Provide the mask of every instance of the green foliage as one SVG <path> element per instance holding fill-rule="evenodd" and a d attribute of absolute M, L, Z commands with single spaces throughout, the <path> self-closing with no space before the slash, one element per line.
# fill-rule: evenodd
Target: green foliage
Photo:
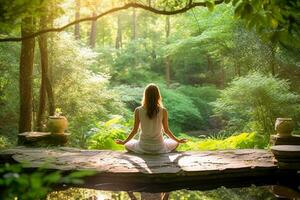
<path fill-rule="evenodd" d="M 267 147 L 268 143 L 268 138 L 264 137 L 254 132 L 252 133 L 242 133 L 235 135 L 233 135 L 225 139 L 208 138 L 206 139 L 190 139 L 187 143 L 179 145 L 179 150 L 185 151 L 190 150 L 211 150 L 232 149 L 237 149 L 258 148 L 263 148 Z"/>
<path fill-rule="evenodd" d="M 9 164 L 0 165 L 0 186 L 1 190 L 0 193 L 0 197 L 4 199 L 14 199 L 16 198 L 24 200 L 41 199 L 45 199 L 48 193 L 55 184 L 83 184 L 82 178 L 88 176 L 94 175 L 96 173 L 92 171 L 83 171 L 73 172 L 67 175 L 63 175 L 62 173 L 58 171 L 50 172 L 46 170 L 41 168 L 32 172 L 27 171 L 21 164 L 15 164 L 13 165 Z"/>
<path fill-rule="evenodd" d="M 3 149 L 9 147 L 7 146 L 11 146 L 10 145 L 6 137 L 2 136 L 0 136 L 0 149 Z"/>
<path fill-rule="evenodd" d="M 274 125 L 276 117 L 292 117 L 296 115 L 296 111 L 299 95 L 289 91 L 289 85 L 288 81 L 270 76 L 265 76 L 257 72 L 235 79 L 229 86 L 229 87 L 223 90 L 219 99 L 214 104 L 217 112 L 227 116 L 232 123 L 228 123 L 234 126 L 234 122 L 238 122 L 237 125 L 243 124 L 244 128 L 257 131 L 264 134 L 270 134 L 274 132 Z M 241 129 L 236 131 L 242 131 Z"/>
<path fill-rule="evenodd" d="M 197 109 L 199 110 L 204 121 L 203 125 L 208 126 L 208 121 L 209 117 L 213 114 L 213 108 L 211 104 L 210 106 L 210 102 L 212 102 L 216 100 L 219 96 L 219 90 L 214 86 L 207 86 L 199 87 L 201 86 L 196 87 L 190 86 L 181 86 L 175 90 L 179 92 L 190 98 Z M 205 127 L 201 127 L 202 130 Z"/>
<path fill-rule="evenodd" d="M 0 1 L 0 30 L 3 31 L 10 31 L 14 28 L 16 28 L 16 25 L 20 25 L 20 19 L 25 18 L 23 17 L 35 15 L 38 13 L 38 9 L 41 5 L 42 4 L 42 0 L 16 0 L 14 1 Z"/>
<path fill-rule="evenodd" d="M 87 137 L 86 133 L 96 122 L 108 119 L 108 114 L 124 114 L 126 111 L 117 94 L 108 88 L 109 80 L 105 74 L 96 74 L 89 70 L 88 68 L 95 64 L 96 53 L 87 48 L 83 48 L 70 37 L 70 35 L 64 35 L 55 39 L 53 43 L 55 49 L 61 49 L 52 52 L 54 58 L 53 63 L 53 78 L 54 94 L 56 98 L 56 106 L 62 109 L 63 114 L 68 118 L 69 124 L 69 132 L 72 132 L 71 139 L 72 145 L 83 147 L 85 147 Z"/>
<path fill-rule="evenodd" d="M 153 48 L 150 40 L 148 39 L 140 39 L 133 41 L 129 42 L 124 48 L 120 49 L 115 49 L 109 48 L 99 49 L 99 54 L 97 58 L 102 66 L 100 67 L 97 66 L 97 70 L 106 71 L 111 75 L 111 82 L 116 83 L 127 84 L 137 86 L 143 85 L 146 82 L 152 82 L 157 81 L 162 79 L 159 74 L 151 72 L 151 68 L 155 63 L 153 52 L 151 49 Z"/>
<path fill-rule="evenodd" d="M 4 44 L 0 44 L 0 93 L 0 135 L 3 135 L 7 137 L 11 140 L 16 140 L 17 126 L 19 108 L 18 105 L 19 101 L 18 80 L 18 66 L 19 64 L 17 59 L 15 58 L 19 56 L 19 51 L 20 49 L 18 44 L 10 44 L 12 45 Z"/>
<path fill-rule="evenodd" d="M 231 2 L 235 8 L 235 16 L 243 19 L 246 23 L 249 28 L 255 27 L 258 33 L 262 36 L 269 41 L 275 42 L 279 42 L 285 46 L 287 46 L 299 48 L 300 41 L 299 39 L 300 27 L 298 22 L 300 18 L 299 12 L 300 6 L 300 2 L 291 0 L 283 1 L 250 1 L 236 0 Z"/>
<path fill-rule="evenodd" d="M 187 96 L 174 90 L 161 87 L 161 91 L 163 100 L 163 103 L 166 108 L 168 112 L 169 120 L 169 125 L 171 129 L 172 130 L 176 133 L 177 131 L 177 133 L 184 130 L 193 130 L 201 128 L 203 124 L 203 119 L 200 112 L 195 105 L 194 105 L 192 100 Z"/>
<path fill-rule="evenodd" d="M 122 140 L 126 139 L 126 135 L 130 132 L 130 127 L 132 124 L 132 122 L 126 122 L 124 118 L 121 116 L 111 116 L 111 119 L 105 122 L 100 122 L 88 132 L 90 136 L 87 142 L 87 145 L 89 149 L 105 149 L 120 150 L 124 150 L 124 146 L 116 144 L 114 140 L 117 139 L 122 139 Z"/>
<path fill-rule="evenodd" d="M 141 103 L 143 95 L 144 88 L 140 87 L 134 87 L 127 85 L 120 85 L 122 86 L 114 87 L 114 89 L 115 91 L 120 94 L 121 101 L 125 103 L 128 108 L 132 111 L 134 111 L 135 108 L 141 105 Z"/>

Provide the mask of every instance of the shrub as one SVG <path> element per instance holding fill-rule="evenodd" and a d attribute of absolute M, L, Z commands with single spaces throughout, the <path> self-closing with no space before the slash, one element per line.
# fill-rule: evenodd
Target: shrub
<path fill-rule="evenodd" d="M 183 144 L 179 146 L 179 150 L 210 150 L 231 149 L 235 149 L 256 148 L 263 148 L 267 147 L 268 143 L 268 140 L 264 137 L 257 133 L 253 132 L 251 133 L 242 133 L 235 135 L 233 135 L 225 139 L 218 139 L 212 138 L 202 139 L 190 140 L 185 144 Z"/>
<path fill-rule="evenodd" d="M 118 150 L 122 150 L 124 149 L 123 145 L 119 145 L 115 143 L 114 139 L 122 139 L 122 140 L 126 139 L 127 134 L 129 133 L 132 122 L 126 122 L 124 118 L 121 116 L 111 116 L 111 119 L 105 122 L 100 122 L 93 128 L 88 132 L 90 136 L 87 142 L 87 145 L 89 149 L 105 149 Z"/>
<path fill-rule="evenodd" d="M 94 73 L 88 69 L 97 64 L 95 60 L 97 54 L 91 50 L 81 46 L 68 34 L 64 34 L 54 39 L 53 42 L 53 48 L 58 49 L 53 54 L 53 87 L 56 104 L 57 107 L 61 108 L 64 115 L 68 118 L 69 124 L 69 131 L 71 135 L 70 141 L 72 146 L 79 146 L 85 148 L 87 135 L 86 134 L 93 125 L 99 121 L 104 121 L 109 119 L 108 114 L 124 114 L 128 111 L 124 107 L 124 104 L 120 101 L 120 97 L 113 90 L 109 89 L 109 82 L 108 77 L 104 74 Z"/>
<path fill-rule="evenodd" d="M 235 131 L 242 131 L 241 126 L 245 130 L 257 131 L 260 133 L 269 134 L 274 132 L 274 122 L 277 117 L 293 117 L 296 113 L 296 107 L 298 102 L 299 96 L 289 91 L 289 83 L 285 80 L 280 79 L 272 76 L 265 76 L 257 72 L 255 72 L 246 76 L 235 79 L 229 86 L 229 87 L 223 90 L 219 99 L 213 103 L 216 112 L 220 113 L 229 118 L 229 124 L 237 127 Z M 234 131 L 234 126 L 230 128 Z M 238 121 L 238 124 L 233 122 Z"/>
<path fill-rule="evenodd" d="M 220 93 L 215 86 L 206 86 L 200 87 L 201 86 L 196 87 L 183 85 L 176 89 L 176 91 L 178 91 L 191 99 L 196 108 L 198 109 L 202 116 L 203 117 L 204 125 L 208 126 L 208 122 L 209 118 L 213 113 L 213 106 L 209 103 L 214 101 L 218 98 Z M 204 128 L 203 126 L 202 129 Z"/>
<path fill-rule="evenodd" d="M 167 108 L 169 116 L 169 124 L 171 129 L 175 132 L 187 131 L 192 130 L 196 130 L 201 128 L 203 124 L 203 119 L 200 112 L 194 104 L 190 97 L 178 92 L 175 90 L 169 89 L 162 87 L 161 86 L 161 91 L 163 99 L 163 103 L 166 108 Z"/>
<path fill-rule="evenodd" d="M 6 163 L 0 165 L 0 199 L 20 199 L 24 200 L 41 199 L 46 199 L 47 193 L 51 191 L 54 186 L 58 184 L 62 185 L 65 184 L 81 184 L 85 182 L 81 179 L 84 177 L 94 175 L 96 171 L 91 171 L 83 170 L 75 172 L 72 172 L 68 174 L 64 174 L 59 171 L 51 171 L 41 168 L 34 170 L 32 169 L 28 171 L 20 164 L 10 164 Z"/>
<path fill-rule="evenodd" d="M 3 149 L 7 147 L 8 145 L 9 147 L 9 144 L 6 138 L 2 136 L 0 136 L 0 149 Z"/>
<path fill-rule="evenodd" d="M 124 102 L 129 109 L 133 111 L 135 108 L 141 105 L 141 102 L 143 95 L 144 88 L 140 87 L 132 87 L 128 85 L 120 85 L 122 86 L 114 87 L 114 91 L 119 94 L 120 97 L 122 102 Z"/>

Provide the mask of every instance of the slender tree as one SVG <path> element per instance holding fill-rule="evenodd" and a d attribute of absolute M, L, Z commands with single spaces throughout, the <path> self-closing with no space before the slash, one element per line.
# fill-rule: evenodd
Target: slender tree
<path fill-rule="evenodd" d="M 21 45 L 20 62 L 19 88 L 20 90 L 20 108 L 19 129 L 19 133 L 33 130 L 32 129 L 32 80 L 33 66 L 34 56 L 35 42 L 35 38 L 30 38 L 22 41 Z M 22 37 L 26 37 L 34 32 L 34 21 L 32 17 L 26 17 L 22 20 L 21 29 L 21 33 Z"/>
<path fill-rule="evenodd" d="M 115 44 L 115 48 L 118 49 L 122 47 L 122 32 L 121 17 L 119 13 L 117 16 L 117 32 Z"/>
<path fill-rule="evenodd" d="M 55 110 L 53 93 L 52 89 L 52 85 L 49 76 L 49 63 L 48 42 L 48 38 L 49 34 L 46 33 L 39 36 L 38 41 L 40 53 L 41 78 L 40 92 L 39 107 L 36 123 L 36 127 L 38 131 L 42 131 L 43 129 L 43 124 L 45 120 L 46 105 L 47 101 L 47 95 L 48 97 L 49 112 L 48 110 L 49 115 L 53 115 Z M 42 16 L 40 18 L 40 29 L 44 29 L 48 27 L 48 24 L 52 25 L 53 19 L 50 13 L 47 5 L 45 5 Z"/>
<path fill-rule="evenodd" d="M 48 55 L 48 63 L 47 76 L 45 77 L 46 81 L 46 86 L 48 105 L 48 113 L 50 116 L 55 114 L 55 103 L 53 91 L 53 85 L 52 87 L 53 79 L 53 56 Z M 50 28 L 53 28 L 55 12 L 56 12 L 56 4 L 54 4 L 54 1 L 50 1 L 49 6 L 49 11 L 48 9 L 49 14 L 48 19 L 48 23 L 47 23 Z M 50 44 L 53 44 L 54 34 L 55 33 L 51 33 L 47 35 L 49 40 Z M 48 51 L 53 52 L 54 50 L 52 45 L 50 45 L 49 44 Z"/>
<path fill-rule="evenodd" d="M 92 20 L 91 25 L 90 37 L 89 44 L 91 48 L 95 48 L 96 44 L 96 40 L 97 28 L 97 22 L 96 20 Z M 94 10 L 92 16 L 94 17 L 96 16 L 96 12 Z"/>
<path fill-rule="evenodd" d="M 75 20 L 79 20 L 80 18 L 80 0 L 76 0 L 75 11 Z M 80 38 L 80 24 L 78 23 L 76 24 L 75 25 L 75 29 L 74 31 L 75 39 L 79 40 Z"/>
<path fill-rule="evenodd" d="M 137 9 L 133 8 L 132 19 L 132 40 L 135 40 L 136 38 L 136 37 L 137 31 L 136 33 L 137 29 L 136 31 L 137 25 L 137 19 L 136 10 Z"/>
<path fill-rule="evenodd" d="M 171 63 L 170 58 L 171 57 L 167 56 L 165 62 L 165 73 L 166 81 L 166 85 L 169 86 L 171 81 L 170 74 L 170 70 L 171 66 L 170 68 Z M 171 26 L 170 21 L 170 16 L 166 16 L 165 30 L 166 38 L 166 42 L 168 45 L 169 41 L 170 31 L 171 27 L 169 26 Z"/>

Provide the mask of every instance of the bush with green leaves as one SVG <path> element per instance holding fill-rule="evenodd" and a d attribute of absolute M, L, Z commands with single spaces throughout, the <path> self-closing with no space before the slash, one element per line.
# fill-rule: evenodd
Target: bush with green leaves
<path fill-rule="evenodd" d="M 299 102 L 299 95 L 295 94 L 289 90 L 289 82 L 269 75 L 263 75 L 257 72 L 255 72 L 239 78 L 232 81 L 227 88 L 222 91 L 219 99 L 213 103 L 216 112 L 220 113 L 228 118 L 230 127 L 226 128 L 236 131 L 256 131 L 262 134 L 268 135 L 274 132 L 274 125 L 276 117 L 294 117 L 297 113 L 297 105 Z"/>
<path fill-rule="evenodd" d="M 87 141 L 87 147 L 90 149 L 103 149 L 120 150 L 124 150 L 124 149 L 123 145 L 119 145 L 115 143 L 115 139 L 119 139 L 124 140 L 130 131 L 132 126 L 132 120 L 130 121 L 126 121 L 122 116 L 118 115 L 113 115 L 115 116 L 111 116 L 111 119 L 105 122 L 100 122 L 95 125 L 89 132 L 88 134 L 90 135 Z"/>
<path fill-rule="evenodd" d="M 11 145 L 6 137 L 2 136 L 0 136 L 0 149 L 3 149 L 9 147 Z"/>
<path fill-rule="evenodd" d="M 1 43 L 0 46 L 0 120 L 0 135 L 4 135 L 11 141 L 15 141 L 16 139 L 18 124 L 19 102 L 19 92 L 18 88 L 19 76 L 19 63 L 18 59 L 19 55 L 20 45 L 16 43 L 14 44 Z"/>
<path fill-rule="evenodd" d="M 135 86 L 139 86 L 144 84 L 146 82 L 159 81 L 163 81 L 162 77 L 157 73 L 150 69 L 152 65 L 154 65 L 157 60 L 150 49 L 154 47 L 150 46 L 153 45 L 149 39 L 144 39 L 140 38 L 129 42 L 120 49 L 110 48 L 98 49 L 99 53 L 97 57 L 98 62 L 100 62 L 101 66 L 92 67 L 93 69 L 105 71 L 111 75 L 111 81 L 114 85 L 119 84 L 127 84 Z"/>
<path fill-rule="evenodd" d="M 41 199 L 45 199 L 47 195 L 52 189 L 52 187 L 58 184 L 82 184 L 85 182 L 81 179 L 85 177 L 93 175 L 96 173 L 94 171 L 90 171 L 84 170 L 80 171 L 72 172 L 66 175 L 59 171 L 47 171 L 46 169 L 40 168 L 36 170 L 26 170 L 22 164 L 9 164 L 8 163 L 0 165 L 0 198 L 4 200 L 9 199 L 13 199 L 30 200 L 34 199 L 37 200 Z"/>
<path fill-rule="evenodd" d="M 183 131 L 187 131 L 201 129 L 203 126 L 203 119 L 199 109 L 198 110 L 194 103 L 189 96 L 183 94 L 173 89 L 169 89 L 164 87 L 161 87 L 161 91 L 162 95 L 163 103 L 166 108 L 168 112 L 169 120 L 169 124 L 172 131 L 176 134 L 179 132 Z"/>
<path fill-rule="evenodd" d="M 86 147 L 87 133 L 90 128 L 99 121 L 103 121 L 108 120 L 110 114 L 123 114 L 127 112 L 123 103 L 122 103 L 118 94 L 109 88 L 109 77 L 105 74 L 97 72 L 96 73 L 91 70 L 92 66 L 97 64 L 96 58 L 97 53 L 88 48 L 80 46 L 73 38 L 70 34 L 63 34 L 53 40 L 53 48 L 58 50 L 51 52 L 53 57 L 53 86 L 56 106 L 61 109 L 63 113 L 67 118 L 69 122 L 69 128 L 68 130 L 71 134 L 70 142 L 72 146 Z"/>
<path fill-rule="evenodd" d="M 114 91 L 119 94 L 121 101 L 125 103 L 127 107 L 128 108 L 132 111 L 137 107 L 141 105 L 142 98 L 143 96 L 144 88 L 140 87 L 136 87 L 128 85 L 121 85 L 113 88 Z"/>
<path fill-rule="evenodd" d="M 194 150 L 192 151 L 205 150 L 210 150 L 231 149 L 238 149 L 259 148 L 266 148 L 268 145 L 268 139 L 263 136 L 262 135 L 255 132 L 251 132 L 253 133 L 241 133 L 233 135 L 227 138 L 219 138 L 211 137 L 203 139 L 193 138 L 189 138 L 187 143 L 181 144 L 178 149 L 183 151 Z"/>
<path fill-rule="evenodd" d="M 213 113 L 213 106 L 209 103 L 214 101 L 219 97 L 220 91 L 214 86 L 196 86 L 198 87 L 186 85 L 183 85 L 179 87 L 175 90 L 189 97 L 193 102 L 195 106 L 200 112 L 203 118 L 204 124 L 202 125 L 207 126 L 205 127 L 201 127 L 201 129 L 205 129 L 208 125 L 208 122 L 209 118 Z"/>

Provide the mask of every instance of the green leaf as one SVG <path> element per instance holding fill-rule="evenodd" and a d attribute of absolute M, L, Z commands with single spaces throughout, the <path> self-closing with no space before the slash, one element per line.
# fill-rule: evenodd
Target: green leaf
<path fill-rule="evenodd" d="M 238 0 L 233 0 L 232 3 L 233 6 L 237 6 L 235 5 L 240 1 Z"/>
<path fill-rule="evenodd" d="M 54 172 L 48 175 L 43 178 L 43 181 L 48 184 L 57 183 L 58 183 L 61 178 L 61 175 L 59 171 L 55 171 L 57 172 Z"/>
<path fill-rule="evenodd" d="M 83 170 L 81 171 L 71 172 L 73 173 L 69 174 L 69 178 L 82 178 L 82 177 L 94 175 L 96 173 L 95 171 L 87 170 Z"/>
<path fill-rule="evenodd" d="M 273 17 L 270 21 L 271 27 L 275 29 L 278 27 L 278 21 L 275 19 Z"/>
<path fill-rule="evenodd" d="M 241 3 L 235 8 L 234 13 L 236 17 L 241 17 L 241 14 L 244 8 L 244 3 Z"/>
<path fill-rule="evenodd" d="M 206 1 L 206 7 L 207 7 L 209 11 L 213 11 L 214 7 L 214 2 L 208 1 Z"/>
<path fill-rule="evenodd" d="M 231 0 L 226 0 L 224 1 L 226 4 L 230 3 Z"/>

